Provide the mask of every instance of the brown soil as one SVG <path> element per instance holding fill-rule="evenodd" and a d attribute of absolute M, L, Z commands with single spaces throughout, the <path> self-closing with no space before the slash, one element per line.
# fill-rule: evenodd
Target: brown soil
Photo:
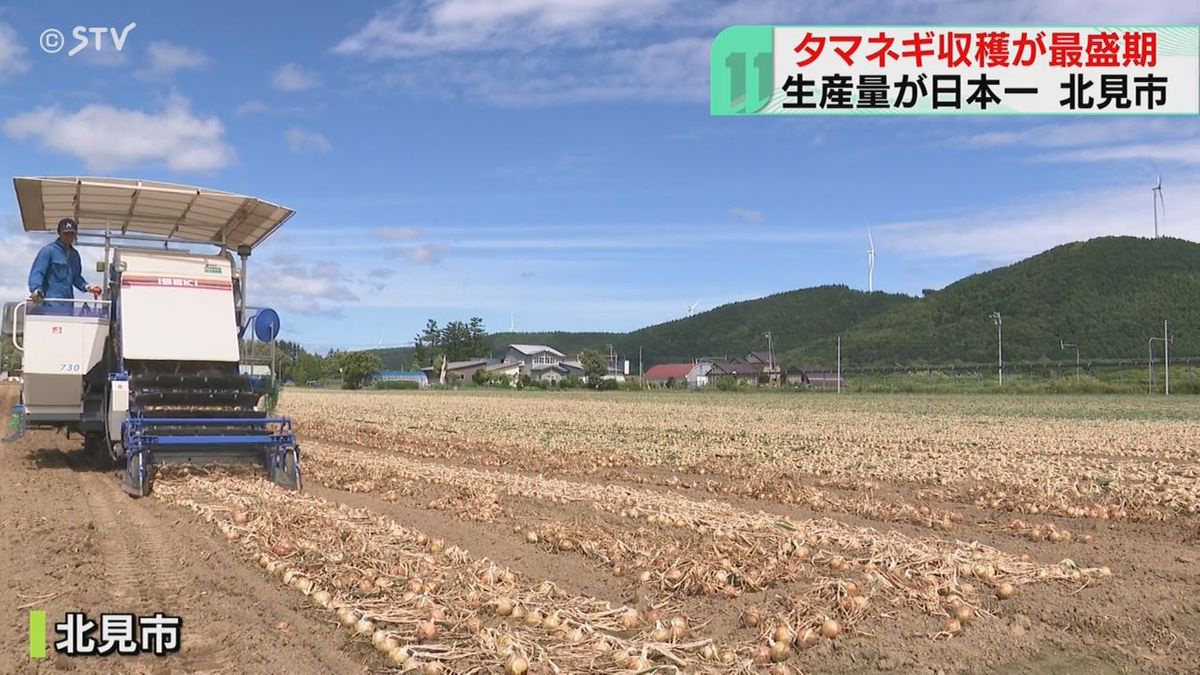
<path fill-rule="evenodd" d="M 16 443 L 0 446 L 0 528 L 0 577 L 9 591 L 0 603 L 6 626 L 0 632 L 0 673 L 35 673 L 56 671 L 153 673 L 227 672 L 342 673 L 388 671 L 370 647 L 311 606 L 301 594 L 280 585 L 190 511 L 155 500 L 133 500 L 121 492 L 113 475 L 92 470 L 72 440 L 39 431 Z M 1030 541 L 1001 527 L 1015 515 L 954 500 L 919 500 L 913 486 L 885 482 L 871 497 L 895 503 L 919 504 L 960 514 L 964 520 L 945 533 L 918 524 L 877 521 L 867 517 L 782 504 L 767 498 L 717 496 L 702 487 L 684 489 L 660 485 L 672 479 L 695 480 L 695 476 L 655 469 L 638 488 L 675 492 L 696 499 L 721 499 L 741 509 L 803 518 L 831 517 L 850 524 L 922 537 L 981 542 L 1046 563 L 1071 558 L 1083 565 L 1111 567 L 1113 578 L 1090 588 L 1052 581 L 1024 586 L 1012 601 L 986 603 L 996 616 L 980 616 L 954 638 L 938 637 L 940 619 L 907 607 L 875 609 L 845 636 L 797 654 L 790 663 L 804 672 L 1023 673 L 1196 672 L 1200 657 L 1200 552 L 1194 519 L 1141 523 L 1035 516 L 1017 517 L 1094 536 L 1093 543 Z M 532 580 L 551 579 L 567 592 L 641 606 L 657 595 L 630 575 L 615 577 L 605 565 L 576 551 L 563 552 L 526 541 L 522 529 L 562 520 L 622 530 L 629 522 L 579 503 L 563 506 L 524 496 L 499 495 L 500 514 L 491 520 L 431 507 L 430 502 L 450 494 L 448 488 L 419 481 L 389 495 L 322 487 L 310 479 L 307 491 L 331 500 L 371 510 L 505 566 Z M 69 611 L 147 613 L 161 611 L 184 617 L 183 650 L 170 657 L 51 659 L 33 662 L 27 658 L 27 605 L 47 611 L 51 621 Z M 696 623 L 698 636 L 734 643 L 755 638 L 737 619 L 746 608 L 770 606 L 772 599 L 802 593 L 806 581 L 797 579 L 734 598 L 691 596 L 672 599 Z M 322 443 L 326 450 L 357 456 L 386 451 L 421 457 L 420 447 L 382 450 Z M 616 472 L 579 473 L 565 469 L 559 477 L 580 482 L 622 482 Z M 445 465 L 471 466 L 471 453 L 489 454 L 484 443 Z M 8 411 L 17 390 L 0 386 L 0 411 Z M 820 488 L 838 497 L 854 497 L 854 490 Z"/>
<path fill-rule="evenodd" d="M 182 509 L 171 509 L 154 500 L 134 500 L 122 492 L 113 474 L 95 471 L 82 455 L 81 442 L 48 432 L 30 432 L 23 440 L 0 445 L 0 529 L 0 585 L 8 591 L 0 599 L 0 673 L 78 672 L 83 673 L 255 673 L 276 672 L 324 674 L 361 672 L 374 660 L 326 615 L 310 609 L 301 596 L 273 582 L 248 561 L 242 560 L 217 532 Z M 54 640 L 52 624 L 69 611 L 85 611 L 92 619 L 105 612 L 164 613 L 183 617 L 181 652 L 165 657 L 55 657 L 38 662 L 28 658 L 28 609 L 46 609 L 50 642 Z M 0 409 L 7 415 L 17 395 L 16 387 L 0 385 Z"/>
<path fill-rule="evenodd" d="M 913 524 L 882 522 L 843 513 L 819 512 L 760 499 L 725 496 L 722 500 L 753 513 L 759 510 L 800 518 L 832 516 L 845 523 L 922 537 L 938 537 L 965 542 L 980 541 L 1014 554 L 1027 553 L 1037 561 L 1054 562 L 1069 558 L 1083 565 L 1110 566 L 1113 576 L 1109 581 L 1087 588 L 1056 582 L 1030 584 L 1008 602 L 991 604 L 997 615 L 979 618 L 954 638 L 936 637 L 942 627 L 938 618 L 905 608 L 873 613 L 845 637 L 799 653 L 792 662 L 804 672 L 1049 673 L 1196 672 L 1200 657 L 1200 556 L 1195 523 L 1182 519 L 1164 523 L 1107 522 L 1089 518 L 1066 518 L 991 512 L 968 503 L 919 500 L 905 485 L 883 484 L 879 496 L 955 511 L 965 518 L 946 534 Z M 489 557 L 530 576 L 549 578 L 566 589 L 621 603 L 637 604 L 645 592 L 632 577 L 614 578 L 605 566 L 576 552 L 550 552 L 529 544 L 512 528 L 550 520 L 610 521 L 608 514 L 502 494 L 503 514 L 492 523 L 473 522 L 451 511 L 429 508 L 429 500 L 446 494 L 446 488 L 416 483 L 402 494 L 376 495 L 310 486 L 327 498 L 378 511 L 468 549 L 476 557 Z M 682 605 L 686 614 L 709 622 L 701 634 L 721 641 L 753 639 L 754 635 L 737 620 L 746 607 L 769 607 L 772 598 L 803 590 L 802 580 L 734 598 L 688 597 Z M 1037 524 L 1053 523 L 1078 535 L 1092 534 L 1093 543 L 1030 541 L 1002 527 L 1015 516 Z M 320 443 L 325 449 L 343 453 L 409 452 L 403 447 L 384 450 Z M 715 496 L 702 489 L 680 489 L 654 486 L 655 480 L 636 485 L 710 500 Z M 622 482 L 607 476 L 574 477 L 569 479 L 584 482 Z M 470 464 L 458 458 L 444 462 L 450 467 Z"/>

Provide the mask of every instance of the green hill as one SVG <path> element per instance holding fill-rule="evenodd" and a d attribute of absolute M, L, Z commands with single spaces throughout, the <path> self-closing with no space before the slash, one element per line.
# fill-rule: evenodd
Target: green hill
<path fill-rule="evenodd" d="M 571 355 L 586 347 L 606 350 L 609 343 L 626 358 L 634 358 L 642 346 L 646 365 L 710 356 L 739 355 L 767 347 L 763 332 L 772 331 L 776 352 L 789 364 L 803 366 L 830 365 L 835 361 L 835 336 L 842 335 L 843 360 L 856 366 L 929 363 L 992 362 L 996 357 L 996 327 L 989 315 L 996 310 L 1002 314 L 1006 361 L 1072 360 L 1075 351 L 1061 349 L 1059 340 L 1078 344 L 1083 360 L 1145 358 L 1148 337 L 1161 334 L 1163 318 L 1171 319 L 1175 355 L 1200 356 L 1200 244 L 1172 238 L 1106 237 L 1060 246 L 1012 265 L 970 276 L 922 298 L 878 292 L 867 293 L 840 286 L 826 286 L 787 292 L 715 308 L 704 313 L 626 333 L 500 333 L 489 336 L 497 355 L 510 343 L 550 344 Z"/>
<path fill-rule="evenodd" d="M 500 333 L 489 336 L 498 354 L 509 343 L 549 344 L 568 354 L 574 354 L 588 347 L 605 351 L 610 343 L 623 357 L 635 360 L 640 346 L 646 367 L 657 363 L 686 362 L 698 357 L 744 356 L 749 351 L 767 349 L 765 333 L 771 331 L 774 349 L 779 353 L 814 343 L 827 336 L 836 334 L 871 317 L 917 302 L 910 296 L 880 292 L 868 293 L 841 286 L 822 286 L 776 294 L 758 299 L 728 304 L 688 317 L 644 328 L 628 333 Z"/>
<path fill-rule="evenodd" d="M 990 315 L 994 310 L 1002 314 L 1005 361 L 1074 360 L 1074 349 L 1061 347 L 1062 342 L 1078 344 L 1082 360 L 1144 358 L 1149 336 L 1162 334 L 1163 318 L 1172 320 L 1173 349 L 1178 355 L 1200 356 L 1200 244 L 1168 238 L 1105 237 L 1060 246 L 1010 266 L 967 277 L 916 302 L 859 323 L 842 335 L 843 358 L 857 364 L 889 364 L 989 362 L 996 360 L 997 328 Z M 826 361 L 833 355 L 833 342 L 827 337 L 785 355 L 793 358 L 816 357 Z"/>

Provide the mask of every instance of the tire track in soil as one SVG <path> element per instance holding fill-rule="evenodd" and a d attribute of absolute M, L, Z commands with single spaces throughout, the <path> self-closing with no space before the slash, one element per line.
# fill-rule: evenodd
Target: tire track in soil
<path fill-rule="evenodd" d="M 154 674 L 193 673 L 287 673 L 291 675 L 318 675 L 365 672 L 367 666 L 378 667 L 374 653 L 291 590 L 278 585 L 190 512 L 152 499 L 134 500 L 124 493 L 111 472 L 95 471 L 86 461 L 77 438 L 66 439 L 51 432 L 31 431 L 23 440 L 0 445 L 0 578 L 9 592 L 0 596 L 0 673 L 48 675 L 61 672 Z M 46 610 L 50 644 L 56 639 L 52 626 L 68 612 L 85 611 L 94 621 L 103 612 L 129 612 L 144 616 L 158 611 L 182 617 L 181 651 L 163 658 L 151 656 L 69 658 L 52 654 L 45 660 L 28 659 L 28 609 Z M 9 410 L 18 389 L 0 384 L 0 410 Z"/>

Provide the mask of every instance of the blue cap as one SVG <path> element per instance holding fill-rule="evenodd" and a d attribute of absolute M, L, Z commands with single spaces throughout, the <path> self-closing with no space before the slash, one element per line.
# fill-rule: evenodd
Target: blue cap
<path fill-rule="evenodd" d="M 57 224 L 57 233 L 60 235 L 67 232 L 73 233 L 77 233 L 78 229 L 77 223 L 71 218 L 64 218 Z"/>

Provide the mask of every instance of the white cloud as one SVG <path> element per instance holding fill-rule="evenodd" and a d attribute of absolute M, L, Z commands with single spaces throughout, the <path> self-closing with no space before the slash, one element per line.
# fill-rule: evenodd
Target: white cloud
<path fill-rule="evenodd" d="M 23 232 L 19 219 L 15 216 L 0 216 L 0 304 L 25 298 L 28 294 L 27 281 L 30 268 L 39 249 L 54 240 L 54 235 L 42 234 L 32 234 Z M 83 275 L 89 282 L 93 281 L 94 264 L 100 255 L 98 248 L 82 247 L 79 250 L 83 264 Z"/>
<path fill-rule="evenodd" d="M 29 69 L 29 64 L 25 57 L 26 49 L 20 42 L 15 31 L 8 24 L 0 24 L 0 80 L 5 80 L 6 76 L 23 73 Z"/>
<path fill-rule="evenodd" d="M 253 297 L 260 298 L 267 304 L 274 304 L 289 312 L 311 315 L 340 316 L 345 305 L 359 300 L 359 295 L 352 289 L 355 282 L 353 276 L 343 271 L 338 263 L 329 260 L 299 261 L 290 257 L 286 263 L 280 262 L 281 254 L 277 254 L 261 268 L 252 274 L 249 290 Z"/>
<path fill-rule="evenodd" d="M 209 64 L 211 60 L 205 53 L 192 48 L 163 41 L 156 41 L 149 44 L 147 48 L 149 63 L 145 69 L 138 72 L 139 76 L 150 79 L 171 77 L 176 71 L 202 68 Z"/>
<path fill-rule="evenodd" d="M 422 235 L 422 231 L 418 228 L 402 226 L 389 226 L 377 228 L 374 232 L 378 236 L 385 239 L 398 240 L 410 240 L 418 238 Z"/>
<path fill-rule="evenodd" d="M 280 67 L 274 74 L 271 81 L 273 87 L 281 91 L 294 93 L 311 89 L 319 85 L 319 81 L 314 74 L 293 63 L 289 63 Z"/>
<path fill-rule="evenodd" d="M 406 2 L 379 12 L 359 31 L 343 39 L 333 50 L 338 53 L 365 57 L 369 59 L 404 58 L 438 53 L 459 52 L 499 51 L 515 48 L 527 51 L 534 45 L 557 43 L 569 35 L 577 41 L 595 39 L 597 30 L 606 26 L 617 26 L 627 29 L 658 17 L 671 6 L 672 0 L 641 0 L 635 3 L 624 0 L 514 0 L 500 3 L 487 0 L 433 0 L 415 8 Z"/>
<path fill-rule="evenodd" d="M 1065 147 L 1107 144 L 1152 136 L 1175 135 L 1193 135 L 1200 130 L 1200 126 L 1183 120 L 1148 119 L 1140 118 L 1074 122 L 1028 124 L 1021 128 L 957 136 L 951 142 L 971 147 L 1028 146 L 1033 147 Z"/>
<path fill-rule="evenodd" d="M 741 207 L 732 207 L 728 212 L 731 218 L 747 223 L 760 223 L 763 219 L 763 213 L 758 210 Z"/>
<path fill-rule="evenodd" d="M 449 251 L 450 247 L 444 244 L 425 244 L 408 249 L 405 253 L 408 260 L 415 264 L 434 265 L 440 262 Z"/>
<path fill-rule="evenodd" d="M 319 153 L 327 153 L 333 148 L 327 137 L 319 133 L 304 130 L 298 127 L 293 127 L 284 134 L 290 150 L 294 154 Z"/>
<path fill-rule="evenodd" d="M 1139 143 L 1076 149 L 1042 155 L 1038 159 L 1055 162 L 1097 162 L 1138 161 L 1149 162 L 1155 165 L 1162 164 L 1174 164 L 1193 165 L 1200 164 L 1200 139 L 1186 141 L 1170 141 Z"/>
<path fill-rule="evenodd" d="M 89 170 L 107 171 L 149 164 L 160 164 L 173 171 L 188 172 L 212 171 L 226 167 L 235 159 L 234 149 L 224 141 L 224 128 L 217 116 L 201 117 L 192 113 L 189 101 L 176 94 L 169 99 L 161 110 L 153 113 L 140 110 L 122 109 L 102 104 L 87 105 L 76 112 L 65 112 L 57 107 L 39 108 L 10 117 L 3 123 L 7 136 L 19 140 L 38 140 L 44 149 L 74 156 L 82 161 Z"/>
<path fill-rule="evenodd" d="M 50 241 L 22 232 L 18 218 L 13 217 L 0 218 L 0 222 L 4 227 L 4 233 L 0 237 L 0 299 L 0 303 L 22 299 L 28 295 L 27 282 L 29 269 L 39 248 Z"/>
<path fill-rule="evenodd" d="M 952 0 L 843 0 L 837 3 L 800 3 L 793 0 L 540 0 L 425 0 L 399 3 L 376 13 L 358 30 L 338 41 L 333 52 L 371 62 L 403 60 L 403 65 L 388 64 L 355 75 L 364 88 L 385 85 L 427 99 L 430 95 L 515 107 L 612 100 L 644 100 L 701 103 L 707 99 L 711 40 L 717 31 L 732 24 L 920 24 L 1037 24 L 1088 23 L 1088 16 L 1129 23 L 1195 23 L 1200 21 L 1200 4 L 1171 0 L 1148 7 L 1119 0 L 1014 0 L 1010 3 Z"/>
<path fill-rule="evenodd" d="M 1075 192 L 1067 192 L 1031 199 L 1005 207 L 943 219 L 895 223 L 873 228 L 880 257 L 896 252 L 923 259 L 968 258 L 991 264 L 1009 263 L 1064 243 L 1111 235 L 1153 236 L 1153 217 L 1149 184 L 1129 187 L 1110 186 Z M 1160 211 L 1160 227 L 1163 235 L 1200 241 L 1200 175 L 1177 175 L 1171 182 L 1164 181 L 1164 195 L 1168 216 L 1164 223 Z"/>

